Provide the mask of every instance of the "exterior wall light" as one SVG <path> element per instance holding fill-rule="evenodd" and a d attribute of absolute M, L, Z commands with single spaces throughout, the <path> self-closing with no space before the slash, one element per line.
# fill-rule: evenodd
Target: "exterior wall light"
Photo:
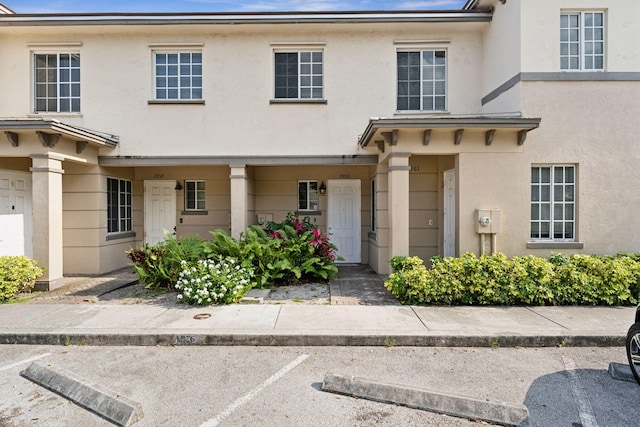
<path fill-rule="evenodd" d="M 178 180 L 176 183 L 175 190 L 178 191 L 182 190 L 183 187 L 182 186 L 180 182 Z"/>
<path fill-rule="evenodd" d="M 325 194 L 326 190 L 326 186 L 325 186 L 324 182 L 322 182 L 319 188 L 320 195 L 321 194 Z"/>

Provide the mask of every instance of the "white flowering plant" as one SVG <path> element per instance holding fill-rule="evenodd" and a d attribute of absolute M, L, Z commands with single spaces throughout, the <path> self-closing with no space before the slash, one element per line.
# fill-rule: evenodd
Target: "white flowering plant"
<path fill-rule="evenodd" d="M 217 258 L 200 260 L 194 263 L 190 263 L 186 261 L 181 261 L 181 269 L 175 288 L 178 293 L 177 297 L 178 301 L 190 304 L 204 305 L 234 303 L 239 301 L 246 292 L 254 286 L 252 270 L 241 266 L 235 258 L 219 256 Z"/>

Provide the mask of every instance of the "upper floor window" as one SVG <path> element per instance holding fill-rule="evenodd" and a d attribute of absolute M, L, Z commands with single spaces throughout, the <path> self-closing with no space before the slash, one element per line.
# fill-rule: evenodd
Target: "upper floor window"
<path fill-rule="evenodd" d="M 422 50 L 420 51 L 397 51 L 397 110 L 422 111 L 446 111 L 446 50 Z"/>
<path fill-rule="evenodd" d="M 318 181 L 298 181 L 298 210 L 303 211 L 319 211 L 318 204 Z"/>
<path fill-rule="evenodd" d="M 560 61 L 562 70 L 604 70 L 604 12 L 568 12 L 560 14 Z"/>
<path fill-rule="evenodd" d="M 35 112 L 80 112 L 80 53 L 56 53 L 52 54 L 34 54 L 35 76 L 35 103 L 34 108 Z"/>
<path fill-rule="evenodd" d="M 202 52 L 182 52 L 168 53 L 154 52 L 155 64 L 155 98 L 159 100 L 202 100 Z"/>
<path fill-rule="evenodd" d="M 575 240 L 575 188 L 576 184 L 575 171 L 575 166 L 565 165 L 555 165 L 553 166 L 532 166 L 531 171 L 531 238 L 535 240 L 550 240 L 571 241 Z"/>
<path fill-rule="evenodd" d="M 107 217 L 108 233 L 123 232 L 128 232 L 132 231 L 132 182 L 129 180 L 113 178 L 107 178 L 107 205 L 108 213 Z"/>
<path fill-rule="evenodd" d="M 205 181 L 199 180 L 186 180 L 185 183 L 185 210 L 189 211 L 200 210 L 205 210 Z"/>
<path fill-rule="evenodd" d="M 275 98 L 280 99 L 323 99 L 323 51 L 301 51 L 297 52 L 275 52 Z"/>

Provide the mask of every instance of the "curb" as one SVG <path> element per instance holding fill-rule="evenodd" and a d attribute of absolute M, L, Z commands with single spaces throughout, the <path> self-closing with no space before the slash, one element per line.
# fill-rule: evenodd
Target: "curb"
<path fill-rule="evenodd" d="M 42 386 L 118 425 L 123 426 L 129 426 L 143 418 L 143 412 L 140 404 L 132 401 L 114 392 L 104 389 L 89 381 L 59 369 L 48 368 L 33 362 L 29 367 L 20 373 L 21 376 Z"/>
<path fill-rule="evenodd" d="M 117 333 L 80 333 L 76 332 L 36 333 L 6 333 L 0 333 L 0 344 L 57 345 L 129 346 L 186 345 L 213 346 L 377 346 L 392 347 L 396 346 L 407 347 L 488 347 L 492 348 L 509 347 L 617 347 L 625 345 L 626 336 L 603 335 L 581 336 L 464 336 L 448 335 L 436 336 L 414 335 L 343 335 L 309 334 L 296 335 L 278 334 L 207 334 L 133 333 L 129 334 Z"/>
<path fill-rule="evenodd" d="M 322 386 L 322 391 L 336 393 L 386 403 L 391 403 L 418 409 L 469 419 L 486 421 L 502 425 L 528 425 L 528 409 L 523 405 L 515 405 L 485 401 L 459 395 L 440 393 L 433 391 L 352 377 L 348 377 L 332 374 L 326 374 Z"/>

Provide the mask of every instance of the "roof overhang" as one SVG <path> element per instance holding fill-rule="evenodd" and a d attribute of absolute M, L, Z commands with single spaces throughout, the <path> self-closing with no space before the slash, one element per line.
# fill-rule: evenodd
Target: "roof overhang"
<path fill-rule="evenodd" d="M 116 136 L 63 123 L 57 120 L 48 118 L 0 118 L 0 131 L 4 132 L 11 145 L 18 146 L 19 142 L 19 132 L 31 131 L 36 132 L 41 142 L 45 145 L 51 146 L 56 143 L 59 138 L 63 136 L 77 142 L 84 143 L 88 143 L 100 147 L 113 148 L 117 146 L 120 139 Z"/>
<path fill-rule="evenodd" d="M 52 14 L 14 14 L 0 15 L 0 26 L 66 25 L 145 25 L 194 24 L 287 24 L 310 23 L 404 23 L 473 22 L 490 22 L 492 18 L 492 10 L 453 10 L 449 11 L 356 11 L 334 12 L 260 12 L 216 13 L 74 13 Z"/>
<path fill-rule="evenodd" d="M 539 127 L 541 118 L 499 117 L 442 117 L 414 118 L 371 118 L 364 132 L 359 139 L 359 146 L 365 147 L 379 134 L 390 145 L 396 145 L 394 139 L 400 129 L 421 129 L 425 131 L 425 139 L 432 129 L 448 129 L 455 130 L 456 139 L 460 137 L 465 129 L 485 130 L 488 138 L 492 138 L 497 129 L 513 130 L 517 132 L 517 144 L 522 146 L 528 132 Z"/>

